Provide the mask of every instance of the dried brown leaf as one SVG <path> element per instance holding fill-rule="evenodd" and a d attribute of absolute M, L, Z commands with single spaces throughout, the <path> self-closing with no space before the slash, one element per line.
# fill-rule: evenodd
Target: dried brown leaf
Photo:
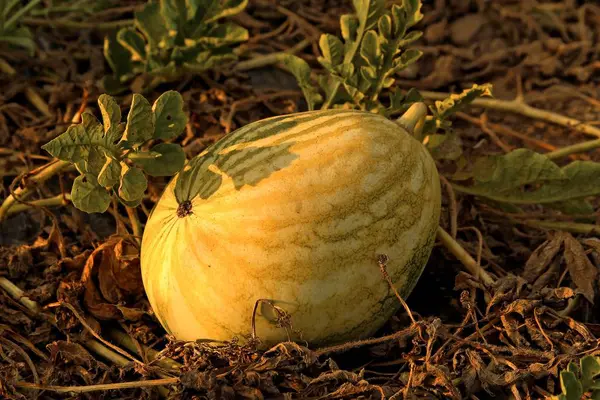
<path fill-rule="evenodd" d="M 598 269 L 592 264 L 587 256 L 583 247 L 580 242 L 568 233 L 565 237 L 565 258 L 570 277 L 577 287 L 589 302 L 593 304 L 596 290 L 596 283 L 598 276 Z"/>
<path fill-rule="evenodd" d="M 551 239 L 546 241 L 536 248 L 531 255 L 525 265 L 525 268 L 521 276 L 530 283 L 535 282 L 543 273 L 557 255 L 561 248 L 564 241 L 564 236 L 561 234 L 557 234 Z"/>

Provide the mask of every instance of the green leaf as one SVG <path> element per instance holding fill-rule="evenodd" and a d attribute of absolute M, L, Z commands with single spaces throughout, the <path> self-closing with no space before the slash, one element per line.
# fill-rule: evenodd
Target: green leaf
<path fill-rule="evenodd" d="M 120 108 L 114 98 L 105 94 L 101 94 L 98 99 L 98 103 L 101 113 L 104 127 L 104 131 L 107 136 L 107 141 L 110 143 L 114 143 L 119 140 L 121 135 L 120 128 L 121 119 L 122 117 Z"/>
<path fill-rule="evenodd" d="M 113 72 L 120 82 L 122 78 L 126 78 L 132 72 L 133 68 L 131 57 L 131 53 L 118 42 L 115 32 L 105 36 L 103 51 L 106 59 Z"/>
<path fill-rule="evenodd" d="M 118 183 L 120 178 L 121 172 L 121 167 L 120 163 L 116 160 L 108 156 L 105 156 L 106 160 L 101 170 L 98 175 L 98 182 L 100 186 L 107 187 L 111 187 Z"/>
<path fill-rule="evenodd" d="M 109 207 L 111 198 L 106 189 L 98 185 L 94 178 L 89 176 L 81 175 L 74 180 L 71 193 L 72 201 L 75 207 L 87 213 L 104 213 Z"/>
<path fill-rule="evenodd" d="M 454 161 L 459 159 L 463 155 L 462 143 L 460 136 L 454 133 L 449 133 L 445 134 L 437 134 L 429 135 L 429 139 L 426 145 L 427 148 L 430 152 L 433 158 L 439 160 L 450 160 Z"/>
<path fill-rule="evenodd" d="M 185 127 L 188 121 L 188 117 L 183 110 L 183 97 L 177 91 L 167 91 L 160 96 L 155 102 L 152 107 L 155 124 L 153 137 L 156 139 L 161 139 L 165 140 L 174 138 L 181 134 Z"/>
<path fill-rule="evenodd" d="M 463 92 L 459 94 L 453 94 L 448 98 L 442 101 L 436 101 L 435 104 L 437 118 L 444 119 L 460 110 L 464 107 L 469 104 L 475 99 L 482 96 L 492 96 L 490 84 L 479 85 L 475 84 L 471 87 L 473 88 L 463 90 Z"/>
<path fill-rule="evenodd" d="M 234 61 L 238 58 L 233 54 L 215 54 L 211 51 L 202 51 L 193 62 L 189 63 L 184 63 L 183 65 L 185 69 L 198 73 L 204 72 L 209 69 L 213 69 L 217 67 L 222 67 L 233 61 Z"/>
<path fill-rule="evenodd" d="M 119 187 L 119 196 L 126 201 L 136 201 L 142 198 L 147 187 L 147 180 L 141 169 L 134 167 L 128 167 L 125 163 L 121 163 L 122 170 L 120 186 Z"/>
<path fill-rule="evenodd" d="M 146 44 L 142 35 L 139 34 L 135 29 L 131 28 L 124 28 L 119 31 L 117 35 L 117 39 L 121 45 L 131 53 L 132 59 L 134 61 L 143 61 L 146 57 L 146 51 L 145 46 Z"/>
<path fill-rule="evenodd" d="M 42 148 L 53 156 L 63 161 L 67 161 L 75 164 L 84 162 L 86 163 L 91 154 L 101 154 L 102 162 L 102 166 L 104 162 L 104 153 L 112 154 L 117 150 L 115 146 L 108 142 L 101 128 L 86 129 L 84 123 L 70 126 L 64 133 L 42 146 Z M 81 118 L 87 121 L 87 113 L 83 113 Z M 100 149 L 103 152 L 99 153 Z"/>
<path fill-rule="evenodd" d="M 340 17 L 340 24 L 342 37 L 346 43 L 353 42 L 356 38 L 357 31 L 359 24 L 358 19 L 354 16 L 350 14 L 345 14 Z"/>
<path fill-rule="evenodd" d="M 418 60 L 422 56 L 422 52 L 420 50 L 410 49 L 402 53 L 402 55 L 394 61 L 391 73 L 396 73 L 404 69 Z"/>
<path fill-rule="evenodd" d="M 563 201 L 547 204 L 548 207 L 569 215 L 590 215 L 595 212 L 595 208 L 585 199 L 573 199 L 571 200 Z"/>
<path fill-rule="evenodd" d="M 567 179 L 565 175 L 557 165 L 550 159 L 543 155 L 525 148 L 520 148 L 504 155 L 498 156 L 491 156 L 478 159 L 475 163 L 474 168 L 475 173 L 474 177 L 479 188 L 486 188 L 493 191 L 502 192 L 532 183 L 553 180 L 562 180 Z"/>
<path fill-rule="evenodd" d="M 369 66 L 373 67 L 377 67 L 380 65 L 381 57 L 381 49 L 378 36 L 374 30 L 370 30 L 365 34 L 361 43 L 360 54 L 363 59 Z"/>
<path fill-rule="evenodd" d="M 135 12 L 135 24 L 139 30 L 143 33 L 151 48 L 158 48 L 161 41 L 169 39 L 169 32 L 160 11 L 160 5 L 156 2 L 148 2 L 141 11 Z"/>
<path fill-rule="evenodd" d="M 560 376 L 560 380 L 562 391 L 566 396 L 567 400 L 580 400 L 583 393 L 582 385 L 577 378 L 572 372 L 568 371 L 561 371 Z"/>
<path fill-rule="evenodd" d="M 383 37 L 387 39 L 391 39 L 392 37 L 392 20 L 390 16 L 391 15 L 385 14 L 380 17 L 380 18 L 378 22 L 378 28 L 379 32 Z"/>
<path fill-rule="evenodd" d="M 344 48 L 343 44 L 339 38 L 330 34 L 322 34 L 319 41 L 319 45 L 324 59 L 333 67 L 337 66 L 343 62 L 344 52 Z"/>
<path fill-rule="evenodd" d="M 407 20 L 407 25 L 409 28 L 413 26 L 423 19 L 423 15 L 420 10 L 422 5 L 421 0 L 403 0 L 403 7 L 408 17 Z"/>
<path fill-rule="evenodd" d="M 224 18 L 232 16 L 238 14 L 244 10 L 247 6 L 249 0 L 225 0 L 222 6 L 214 12 L 209 15 L 206 19 L 206 23 L 210 23 L 218 20 Z"/>
<path fill-rule="evenodd" d="M 391 12 L 393 24 L 393 29 L 394 37 L 399 38 L 404 36 L 408 27 L 407 24 L 406 16 L 404 8 L 394 4 L 392 7 Z"/>
<path fill-rule="evenodd" d="M 152 109 L 149 102 L 141 95 L 137 93 L 133 95 L 132 104 L 127 118 L 127 122 L 124 135 L 121 141 L 124 141 L 135 144 L 142 143 L 152 138 L 154 134 L 154 123 Z"/>
<path fill-rule="evenodd" d="M 399 41 L 399 48 L 403 48 L 409 45 L 422 37 L 423 33 L 424 32 L 418 31 L 413 31 L 406 34 L 407 35 L 403 37 L 403 39 Z"/>
<path fill-rule="evenodd" d="M 127 201 L 117 195 L 118 196 L 116 196 L 119 202 L 128 207 L 134 208 L 138 206 L 142 203 L 143 197 L 141 197 L 138 199 L 131 201 Z"/>
<path fill-rule="evenodd" d="M 385 0 L 353 0 L 353 5 L 359 22 L 359 26 L 363 29 L 363 33 L 371 29 L 376 25 L 378 21 L 381 16 L 385 11 Z"/>
<path fill-rule="evenodd" d="M 539 160 L 544 156 L 539 154 L 521 166 L 520 170 L 514 165 L 504 162 L 505 172 L 493 171 L 482 164 L 476 166 L 476 172 L 479 183 L 470 187 L 454 185 L 455 189 L 462 192 L 486 197 L 497 201 L 518 204 L 546 204 L 567 201 L 600 195 L 600 163 L 589 161 L 575 161 L 560 169 L 560 176 L 554 172 L 546 161 L 535 161 L 534 158 Z M 533 190 L 525 191 L 515 187 L 517 183 L 524 184 L 531 184 L 535 183 L 538 187 Z M 519 151 L 523 152 L 528 150 L 520 149 L 508 154 Z"/>
<path fill-rule="evenodd" d="M 151 151 L 159 154 L 159 158 L 153 158 L 143 159 L 145 158 L 133 159 L 134 163 L 143 169 L 149 176 L 172 176 L 181 170 L 185 163 L 185 154 L 182 148 L 177 144 L 167 143 L 163 143 L 152 147 Z"/>
<path fill-rule="evenodd" d="M 287 68 L 295 77 L 303 93 L 308 105 L 309 110 L 314 110 L 316 105 L 322 101 L 322 97 L 314 86 L 310 83 L 310 76 L 311 68 L 303 59 L 291 54 L 286 54 L 283 59 L 283 63 Z"/>
<path fill-rule="evenodd" d="M 600 359 L 591 355 L 587 355 L 580 360 L 581 370 L 582 375 L 581 378 L 583 387 L 587 389 L 592 383 L 600 374 Z"/>
<path fill-rule="evenodd" d="M 225 23 L 216 26 L 207 32 L 198 37 L 194 37 L 190 42 L 197 44 L 210 45 L 208 46 L 214 47 L 227 46 L 247 41 L 249 37 L 249 33 L 245 28 L 233 23 Z"/>

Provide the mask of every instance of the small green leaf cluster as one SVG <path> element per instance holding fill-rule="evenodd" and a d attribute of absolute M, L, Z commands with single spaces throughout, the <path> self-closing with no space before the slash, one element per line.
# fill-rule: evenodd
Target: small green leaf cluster
<path fill-rule="evenodd" d="M 415 88 L 405 92 L 393 89 L 396 74 L 417 61 L 422 55 L 420 50 L 406 48 L 422 36 L 422 31 L 408 31 L 423 18 L 420 0 L 403 0 L 401 5 L 394 4 L 388 9 L 385 5 L 385 0 L 353 0 L 354 14 L 342 15 L 340 19 L 341 38 L 326 33 L 320 37 L 319 44 L 322 55 L 317 59 L 324 71 L 316 75 L 317 87 L 312 82 L 312 72 L 310 66 L 302 59 L 293 55 L 286 55 L 283 60 L 288 69 L 295 77 L 306 99 L 309 110 L 335 108 L 350 108 L 379 113 L 389 117 L 403 112 L 416 102 L 422 102 L 423 98 Z M 451 126 L 448 117 L 471 102 L 478 97 L 491 95 L 491 84 L 477 85 L 443 101 L 439 101 L 430 107 L 431 113 L 427 118 L 422 133 L 426 135 L 434 134 L 439 128 L 448 131 Z M 388 100 L 384 103 L 380 98 L 384 89 L 388 89 Z"/>
<path fill-rule="evenodd" d="M 588 355 L 580 359 L 579 365 L 571 361 L 566 370 L 560 371 L 560 380 L 562 393 L 557 396 L 551 397 L 555 400 L 581 400 L 585 393 L 592 393 L 588 398 L 596 400 L 600 400 L 600 358 Z"/>
<path fill-rule="evenodd" d="M 185 163 L 185 155 L 182 148 L 177 144 L 164 142 L 154 145 L 148 150 L 143 149 L 147 143 L 175 138 L 185 129 L 188 119 L 183 110 L 183 98 L 178 92 L 170 91 L 164 93 L 151 105 L 142 95 L 134 94 L 126 123 L 121 122 L 121 110 L 114 98 L 105 94 L 97 98 L 103 123 L 99 122 L 94 115 L 86 111 L 81 116 L 83 122 L 69 126 L 68 130 L 41 147 L 55 157 L 63 161 L 73 163 L 81 175 L 74 180 L 71 193 L 73 204 L 79 209 L 89 213 L 106 211 L 111 201 L 111 195 L 116 196 L 120 202 L 132 208 L 140 204 L 147 187 L 147 179 L 145 174 L 152 176 L 172 176 L 182 169 Z"/>
<path fill-rule="evenodd" d="M 201 73 L 237 59 L 232 46 L 247 40 L 249 36 L 247 30 L 240 26 L 230 22 L 221 22 L 225 18 L 237 14 L 245 9 L 249 0 L 150 0 L 141 11 L 135 13 L 135 27 L 124 28 L 105 38 L 104 49 L 105 57 L 113 71 L 113 75 L 104 78 L 105 91 L 115 92 L 125 88 L 127 83 L 138 76 L 150 79 L 146 88 L 150 89 L 161 83 L 176 80 L 184 73 Z"/>
<path fill-rule="evenodd" d="M 515 205 L 513 206 L 541 204 L 568 214 L 592 214 L 595 208 L 587 201 L 588 197 L 600 195 L 600 163 L 589 161 L 575 161 L 561 167 L 545 155 L 524 148 L 520 148 L 503 155 L 481 157 L 474 162 L 471 173 L 460 176 L 460 180 L 471 179 L 475 183 L 469 186 L 453 185 L 456 190 L 486 198 L 495 202 Z"/>
<path fill-rule="evenodd" d="M 0 42 L 3 42 L 26 49 L 30 55 L 34 54 L 36 47 L 31 31 L 27 27 L 18 25 L 19 20 L 41 1 L 39 0 L 33 0 L 24 6 L 20 7 L 23 3 L 19 0 L 0 0 Z"/>
<path fill-rule="evenodd" d="M 389 107 L 384 106 L 379 99 L 382 89 L 389 88 L 395 83 L 395 74 L 417 61 L 422 53 L 417 50 L 404 48 L 421 37 L 422 31 L 407 31 L 424 17 L 420 12 L 421 4 L 420 0 L 403 0 L 401 5 L 394 4 L 390 9 L 386 9 L 384 0 L 353 0 L 354 14 L 341 15 L 340 22 L 342 39 L 330 34 L 324 34 L 320 37 L 319 44 L 322 55 L 317 59 L 325 71 L 317 77 L 319 89 L 311 83 L 311 70 L 308 64 L 298 56 L 288 55 L 284 61 L 288 68 L 295 76 L 306 98 L 310 110 L 314 109 L 320 104 L 322 109 L 337 107 L 353 108 L 382 113 L 392 113 L 397 111 L 398 101 L 393 101 Z"/>

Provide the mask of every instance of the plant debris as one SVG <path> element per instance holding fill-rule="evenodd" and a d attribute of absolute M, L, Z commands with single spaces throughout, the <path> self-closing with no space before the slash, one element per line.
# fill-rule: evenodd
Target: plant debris
<path fill-rule="evenodd" d="M 600 7 L 591 1 L 434 1 L 415 8 L 416 1 L 395 1 L 413 7 L 403 28 L 399 12 L 387 31 L 385 23 L 360 40 L 369 44 L 357 49 L 365 75 L 355 74 L 341 62 L 347 50 L 340 39 L 352 25 L 340 26 L 340 15 L 354 15 L 357 4 L 388 4 L 382 1 L 271 0 L 225 1 L 221 11 L 233 10 L 227 15 L 232 41 L 220 30 L 216 44 L 195 43 L 213 57 L 211 66 L 148 85 L 130 85 L 133 92 L 106 97 L 103 79 L 119 72 L 106 60 L 104 44 L 121 29 L 120 43 L 140 43 L 132 22 L 148 9 L 146 0 L 98 1 L 31 1 L 32 7 L 9 1 L 8 24 L 0 28 L 0 201 L 12 200 L 12 208 L 0 208 L 0 397 L 8 399 L 408 399 L 543 398 L 578 399 L 599 391 L 600 323 L 599 294 L 600 242 L 600 144 L 592 132 L 600 117 Z M 143 225 L 171 176 L 183 166 L 181 152 L 189 159 L 234 129 L 260 119 L 333 103 L 339 85 L 347 90 L 339 100 L 395 114 L 405 105 L 424 98 L 433 113 L 424 142 L 436 159 L 442 180 L 443 210 L 440 225 L 456 244 L 455 252 L 439 244 L 406 304 L 374 337 L 320 349 L 304 343 L 282 342 L 267 350 L 259 350 L 260 336 L 248 341 L 182 343 L 167 335 L 154 315 L 144 294 L 139 265 L 139 241 Z M 517 112 L 523 104 L 580 121 L 587 130 Z M 139 127 L 134 118 L 121 126 L 121 113 L 129 109 L 155 116 L 156 127 Z M 491 285 L 461 266 L 466 261 L 492 278 Z M 373 86 L 385 86 L 387 102 L 371 101 Z M 263 55 L 287 53 L 282 64 L 259 61 Z M 472 100 L 489 90 L 491 82 L 494 106 Z M 311 72 L 337 77 L 314 87 Z M 172 162 L 151 162 L 157 154 L 173 153 Z M 231 68 L 213 68 L 220 56 L 233 64 Z M 83 154 L 95 153 L 94 163 L 81 163 Z M 368 15 L 356 14 L 362 24 L 374 26 Z M 385 85 L 373 72 L 387 68 Z M 403 67 L 393 71 L 381 54 Z M 135 60 L 135 74 L 143 72 L 142 58 Z M 110 131 L 113 142 L 95 140 Z M 66 160 L 59 170 L 51 155 Z M 121 198 L 107 197 L 107 185 Z M 457 93 L 448 102 L 440 93 Z M 104 212 L 90 215 L 80 209 Z M 116 139 L 126 144 L 116 150 Z M 357 37 L 346 36 L 351 46 Z"/>

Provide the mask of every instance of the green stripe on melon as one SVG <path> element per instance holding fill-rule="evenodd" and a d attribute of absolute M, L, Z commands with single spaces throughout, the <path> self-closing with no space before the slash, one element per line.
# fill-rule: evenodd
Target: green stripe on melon
<path fill-rule="evenodd" d="M 322 345 L 371 336 L 398 308 L 399 304 L 379 270 L 378 255 L 385 254 L 389 258 L 387 269 L 395 285 L 405 297 L 412 291 L 431 252 L 440 213 L 440 187 L 435 164 L 424 147 L 397 124 L 379 115 L 354 110 L 328 110 L 307 112 L 271 118 L 252 123 L 226 136 L 188 163 L 185 169 L 171 181 L 153 211 L 145 229 L 142 246 L 142 273 L 149 300 L 159 320 L 172 335 L 182 340 L 208 339 L 231 340 L 235 335 L 241 339 L 251 334 L 253 308 L 258 299 L 268 299 L 291 315 L 292 332 L 277 327 L 273 321 L 273 311 L 263 304 L 256 316 L 256 334 L 268 345 L 289 338 Z M 192 213 L 181 217 L 177 214 L 185 202 Z"/>

